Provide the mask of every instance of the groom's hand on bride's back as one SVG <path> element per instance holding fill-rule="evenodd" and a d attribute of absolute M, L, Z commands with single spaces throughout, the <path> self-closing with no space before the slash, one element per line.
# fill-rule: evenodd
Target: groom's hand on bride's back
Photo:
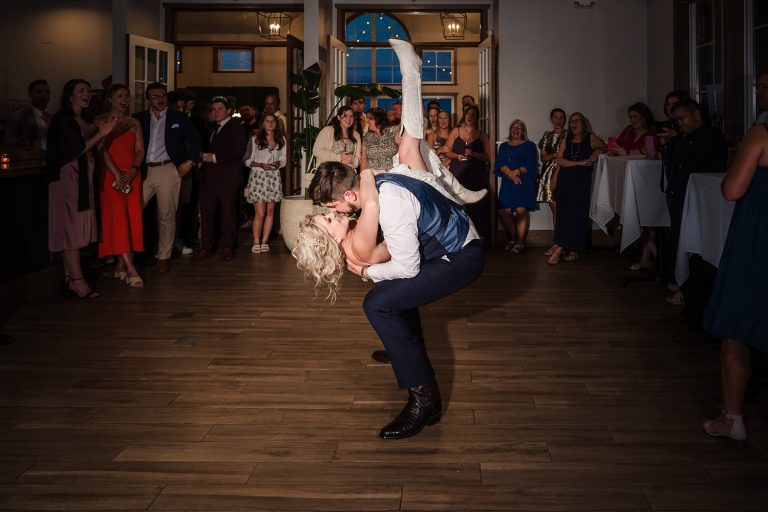
<path fill-rule="evenodd" d="M 363 266 L 356 265 L 347 259 L 347 263 L 346 265 L 348 270 L 356 275 L 360 276 L 362 271 Z"/>

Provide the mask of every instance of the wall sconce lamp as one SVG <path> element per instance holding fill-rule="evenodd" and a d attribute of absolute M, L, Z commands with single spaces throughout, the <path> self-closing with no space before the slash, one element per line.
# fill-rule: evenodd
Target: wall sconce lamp
<path fill-rule="evenodd" d="M 449 40 L 463 40 L 465 37 L 465 32 L 467 21 L 467 17 L 466 13 L 460 12 L 444 12 L 446 11 L 440 13 L 440 17 L 444 39 Z"/>
<path fill-rule="evenodd" d="M 283 12 L 258 12 L 258 26 L 261 37 L 272 40 L 284 40 L 290 32 L 290 25 L 292 20 L 291 16 Z"/>
<path fill-rule="evenodd" d="M 594 0 L 589 1 L 585 0 L 574 0 L 574 5 L 576 8 L 587 9 L 591 9 L 595 7 L 596 5 L 596 1 Z"/>

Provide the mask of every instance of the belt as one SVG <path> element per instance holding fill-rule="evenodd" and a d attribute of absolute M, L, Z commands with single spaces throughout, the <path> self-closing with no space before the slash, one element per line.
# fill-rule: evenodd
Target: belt
<path fill-rule="evenodd" d="M 154 167 L 163 166 L 172 163 L 172 160 L 165 160 L 161 162 L 147 162 L 147 166 L 150 167 Z"/>

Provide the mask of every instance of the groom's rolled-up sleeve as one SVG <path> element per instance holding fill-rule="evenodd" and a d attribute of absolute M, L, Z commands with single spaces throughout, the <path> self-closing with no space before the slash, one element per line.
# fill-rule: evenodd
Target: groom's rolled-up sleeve
<path fill-rule="evenodd" d="M 387 280 L 412 278 L 419 273 L 421 259 L 419 250 L 418 227 L 417 221 L 420 211 L 420 204 L 414 195 L 401 187 L 388 183 L 383 183 L 380 189 L 380 224 L 391 258 L 388 262 L 372 265 L 367 270 L 367 275 L 375 282 Z"/>

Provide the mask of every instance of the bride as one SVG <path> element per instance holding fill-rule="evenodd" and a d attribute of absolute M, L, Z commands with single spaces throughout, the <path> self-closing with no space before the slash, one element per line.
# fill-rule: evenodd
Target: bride
<path fill-rule="evenodd" d="M 335 301 L 345 267 L 356 268 L 388 261 L 390 257 L 385 241 L 378 242 L 379 208 L 378 192 L 373 171 L 366 169 L 358 175 L 348 172 L 339 172 L 346 177 L 345 182 L 333 183 L 333 188 L 344 192 L 346 204 L 325 215 L 309 215 L 301 221 L 296 245 L 292 253 L 297 262 L 297 266 L 313 281 L 316 289 L 327 289 L 326 298 Z M 446 197 L 459 204 L 470 204 L 481 200 L 488 190 L 471 191 L 464 188 L 442 164 L 430 145 L 423 141 L 423 131 L 421 109 L 421 89 L 420 60 L 411 44 L 401 40 L 390 39 L 390 43 L 398 56 L 403 80 L 401 139 L 395 164 L 389 172 L 399 173 L 426 182 Z M 349 213 L 339 213 L 345 210 L 354 211 L 353 201 L 362 210 L 357 217 Z M 338 162 L 324 162 L 322 166 L 344 166 Z M 318 172 L 313 182 L 323 173 Z M 345 197 L 351 193 L 350 200 Z"/>

